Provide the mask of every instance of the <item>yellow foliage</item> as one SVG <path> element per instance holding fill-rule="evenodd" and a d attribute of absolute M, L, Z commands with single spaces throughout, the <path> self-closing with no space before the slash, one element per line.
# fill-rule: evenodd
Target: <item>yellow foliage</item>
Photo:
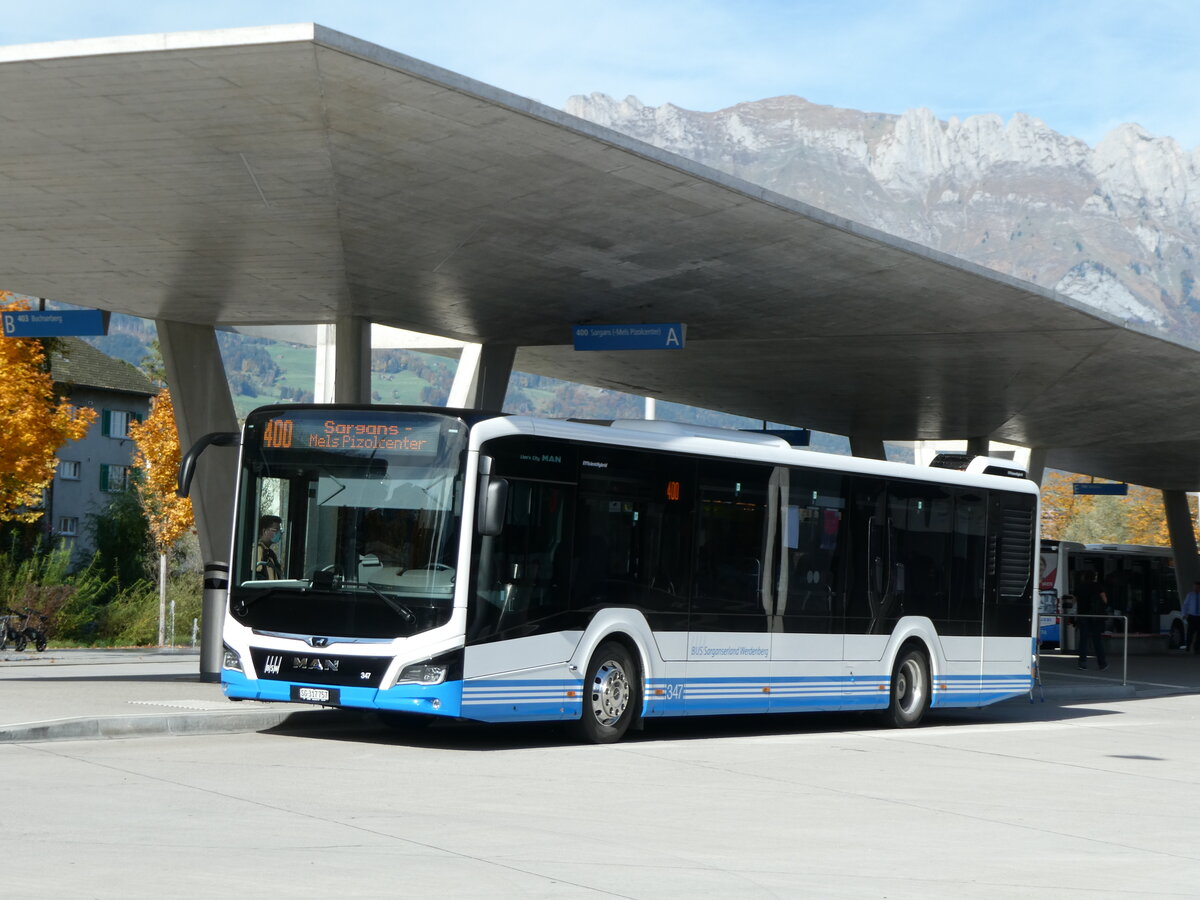
<path fill-rule="evenodd" d="M 1161 491 L 1131 484 L 1126 496 L 1073 495 L 1073 484 L 1086 478 L 1068 473 L 1048 472 L 1043 484 L 1041 495 L 1041 536 L 1050 539 L 1072 539 L 1087 543 L 1118 543 L 1164 547 L 1171 546 Z M 1196 497 L 1188 496 L 1192 523 L 1196 522 Z"/>
<path fill-rule="evenodd" d="M 194 515 L 190 499 L 178 497 L 175 492 L 181 453 L 170 391 L 164 387 L 152 402 L 150 414 L 143 423 L 131 423 L 129 431 L 137 446 L 133 462 L 142 472 L 137 489 L 149 522 L 150 530 L 160 554 L 167 551 L 178 539 L 194 527 Z"/>
<path fill-rule="evenodd" d="M 83 438 L 95 417 L 95 410 L 73 407 L 64 399 L 55 396 L 53 382 L 41 341 L 31 338 L 0 337 L 0 444 L 0 521 L 34 522 L 41 516 L 42 495 L 55 473 L 57 451 L 64 443 Z M 0 311 L 29 309 L 28 304 L 11 298 L 10 292 L 0 291 Z"/>

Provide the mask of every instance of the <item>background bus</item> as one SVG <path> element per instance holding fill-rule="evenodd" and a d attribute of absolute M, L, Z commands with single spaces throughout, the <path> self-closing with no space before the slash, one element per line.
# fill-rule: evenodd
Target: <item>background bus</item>
<path fill-rule="evenodd" d="M 1183 645 L 1184 625 L 1175 573 L 1173 553 L 1169 548 L 1111 544 L 1087 544 L 1065 541 L 1041 540 L 1039 639 L 1044 646 L 1060 645 L 1062 599 L 1072 595 L 1080 572 L 1093 570 L 1109 601 L 1109 608 L 1113 613 L 1127 615 L 1130 634 L 1162 634 L 1167 636 L 1168 646 L 1173 649 Z"/>
<path fill-rule="evenodd" d="M 665 716 L 839 710 L 880 710 L 893 725 L 915 725 L 930 706 L 979 706 L 1029 691 L 1033 653 L 1037 488 L 1025 479 L 796 451 L 779 438 L 651 422 L 599 425 L 421 408 L 288 406 L 257 409 L 244 426 L 222 681 L 229 697 L 375 709 L 401 725 L 440 716 L 487 721 L 567 720 L 586 741 L 617 741 L 637 719 Z M 280 577 L 255 577 L 262 517 L 281 518 Z"/>

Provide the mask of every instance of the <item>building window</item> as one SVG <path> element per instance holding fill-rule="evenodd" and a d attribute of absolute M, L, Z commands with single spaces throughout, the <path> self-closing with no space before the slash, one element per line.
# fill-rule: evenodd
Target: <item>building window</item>
<path fill-rule="evenodd" d="M 79 520 L 77 517 L 61 517 L 58 521 L 58 533 L 62 536 L 76 536 L 78 532 Z"/>
<path fill-rule="evenodd" d="M 130 466 L 103 464 L 100 467 L 100 489 L 105 492 L 112 493 L 119 493 L 128 490 L 130 486 Z"/>
<path fill-rule="evenodd" d="M 102 435 L 117 438 L 129 438 L 129 427 L 132 422 L 139 422 L 140 418 L 137 414 L 129 411 L 103 409 L 101 417 Z"/>
<path fill-rule="evenodd" d="M 80 461 L 60 460 L 58 468 L 59 477 L 65 480 L 80 480 Z"/>

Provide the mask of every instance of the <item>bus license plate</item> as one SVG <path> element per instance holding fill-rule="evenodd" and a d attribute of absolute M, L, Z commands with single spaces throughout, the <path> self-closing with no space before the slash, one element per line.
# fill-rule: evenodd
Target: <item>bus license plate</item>
<path fill-rule="evenodd" d="M 339 691 L 335 688 L 326 688 L 291 686 L 291 700 L 295 701 L 327 705 L 339 703 Z"/>

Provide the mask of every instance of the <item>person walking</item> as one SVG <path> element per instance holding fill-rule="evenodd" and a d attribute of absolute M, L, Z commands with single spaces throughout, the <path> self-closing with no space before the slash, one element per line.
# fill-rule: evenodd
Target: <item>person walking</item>
<path fill-rule="evenodd" d="M 1183 650 L 1191 650 L 1195 653 L 1200 653 L 1200 611 L 1200 580 L 1193 583 L 1193 589 L 1187 593 L 1183 604 L 1182 613 L 1185 618 L 1186 628 L 1186 635 Z"/>
<path fill-rule="evenodd" d="M 1088 645 L 1092 644 L 1099 669 L 1104 671 L 1108 667 L 1103 640 L 1103 617 L 1107 612 L 1108 602 L 1105 593 L 1097 583 L 1097 577 L 1095 571 L 1085 571 L 1080 574 L 1080 581 L 1075 592 L 1079 643 L 1077 668 L 1087 669 Z"/>

